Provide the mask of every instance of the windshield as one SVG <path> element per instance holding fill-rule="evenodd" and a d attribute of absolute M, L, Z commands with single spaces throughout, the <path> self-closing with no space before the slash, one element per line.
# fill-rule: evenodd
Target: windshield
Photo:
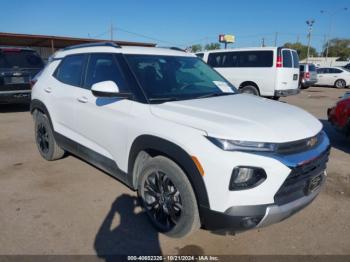
<path fill-rule="evenodd" d="M 0 68 L 28 68 L 32 69 L 37 68 L 41 68 L 43 67 L 43 63 L 41 59 L 37 53 L 33 51 L 25 50 L 16 50 L 18 49 L 12 50 L 13 49 L 9 50 L 4 50 L 0 51 Z"/>
<path fill-rule="evenodd" d="M 164 56 L 149 55 L 126 55 L 126 58 L 132 70 L 133 70 L 149 101 L 160 101 L 181 100 L 220 95 L 234 94 L 236 90 L 231 84 L 200 59 L 196 57 Z"/>

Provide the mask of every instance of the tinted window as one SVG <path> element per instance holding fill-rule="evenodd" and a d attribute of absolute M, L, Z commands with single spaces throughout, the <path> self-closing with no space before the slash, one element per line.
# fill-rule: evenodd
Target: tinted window
<path fill-rule="evenodd" d="M 202 58 L 203 58 L 204 54 L 205 53 L 197 53 L 196 56 Z"/>
<path fill-rule="evenodd" d="M 318 74 L 323 74 L 325 72 L 324 68 L 318 68 L 317 71 Z"/>
<path fill-rule="evenodd" d="M 303 72 L 306 70 L 304 68 L 306 67 L 304 65 L 300 65 L 300 71 Z"/>
<path fill-rule="evenodd" d="M 291 52 L 288 50 L 284 50 L 282 51 L 283 67 L 290 68 L 292 68 L 293 67 L 292 60 Z"/>
<path fill-rule="evenodd" d="M 0 51 L 0 68 L 12 68 L 16 67 L 21 68 L 42 68 L 43 66 L 43 62 L 39 55 L 36 52 L 27 50 L 13 49 L 5 50 Z"/>
<path fill-rule="evenodd" d="M 316 71 L 316 68 L 314 64 L 309 64 L 308 68 L 309 66 L 309 71 L 312 72 Z"/>
<path fill-rule="evenodd" d="M 85 81 L 85 87 L 90 89 L 93 84 L 104 81 L 112 81 L 116 83 L 120 91 L 123 92 L 128 91 L 125 79 L 119 66 L 114 55 L 110 54 L 91 54 L 88 65 Z"/>
<path fill-rule="evenodd" d="M 294 51 L 290 52 L 292 53 L 293 61 L 293 66 L 294 68 L 298 68 L 299 66 L 299 59 L 298 54 Z"/>
<path fill-rule="evenodd" d="M 209 54 L 208 60 L 208 64 L 214 67 L 272 67 L 273 63 L 273 51 L 238 51 L 234 52 L 227 52 L 213 53 Z"/>
<path fill-rule="evenodd" d="M 85 55 L 72 55 L 65 58 L 64 58 L 55 74 L 55 77 L 60 81 L 66 84 L 72 85 L 75 86 L 80 86 L 81 84 L 82 73 L 85 59 Z"/>
<path fill-rule="evenodd" d="M 329 73 L 334 73 L 332 74 L 338 73 L 342 73 L 342 70 L 335 68 L 330 68 L 329 71 Z"/>

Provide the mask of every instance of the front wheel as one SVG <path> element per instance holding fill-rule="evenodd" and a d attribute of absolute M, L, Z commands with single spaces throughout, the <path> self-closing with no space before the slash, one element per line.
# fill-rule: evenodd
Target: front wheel
<path fill-rule="evenodd" d="M 138 182 L 138 194 L 140 198 L 144 209 L 153 225 L 161 232 L 171 237 L 183 237 L 190 234 L 200 227 L 200 222 L 197 202 L 191 185 L 186 175 L 180 167 L 174 161 L 162 156 L 157 156 L 147 161 L 141 170 Z"/>
<path fill-rule="evenodd" d="M 346 82 L 342 79 L 340 79 L 336 81 L 334 85 L 336 88 L 345 88 L 346 86 Z"/>

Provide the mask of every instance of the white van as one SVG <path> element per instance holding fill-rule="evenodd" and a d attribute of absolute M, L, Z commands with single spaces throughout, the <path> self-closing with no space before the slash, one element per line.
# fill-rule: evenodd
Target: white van
<path fill-rule="evenodd" d="M 294 95 L 299 92 L 298 86 L 299 74 L 299 60 L 297 52 L 291 49 L 280 47 L 259 47 L 255 48 L 243 48 L 207 51 L 195 54 L 201 58 L 220 73 L 243 93 L 248 93 L 277 99 L 282 96 Z"/>

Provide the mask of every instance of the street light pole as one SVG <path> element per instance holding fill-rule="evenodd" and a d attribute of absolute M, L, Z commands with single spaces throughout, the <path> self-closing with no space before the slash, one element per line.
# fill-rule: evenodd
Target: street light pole
<path fill-rule="evenodd" d="M 343 7 L 345 8 L 338 9 L 332 12 L 330 12 L 326 10 L 321 10 L 320 12 L 323 14 L 328 14 L 330 19 L 329 24 L 329 28 L 328 37 L 326 45 L 326 61 L 327 61 L 329 50 L 330 42 L 330 38 L 333 25 L 333 17 L 338 13 L 342 11 L 347 11 L 348 9 L 347 7 Z"/>
<path fill-rule="evenodd" d="M 312 28 L 314 23 L 315 23 L 314 19 L 310 20 L 307 20 L 306 23 L 308 26 L 308 43 L 307 54 L 306 63 L 308 63 L 310 51 L 311 38 Z"/>

